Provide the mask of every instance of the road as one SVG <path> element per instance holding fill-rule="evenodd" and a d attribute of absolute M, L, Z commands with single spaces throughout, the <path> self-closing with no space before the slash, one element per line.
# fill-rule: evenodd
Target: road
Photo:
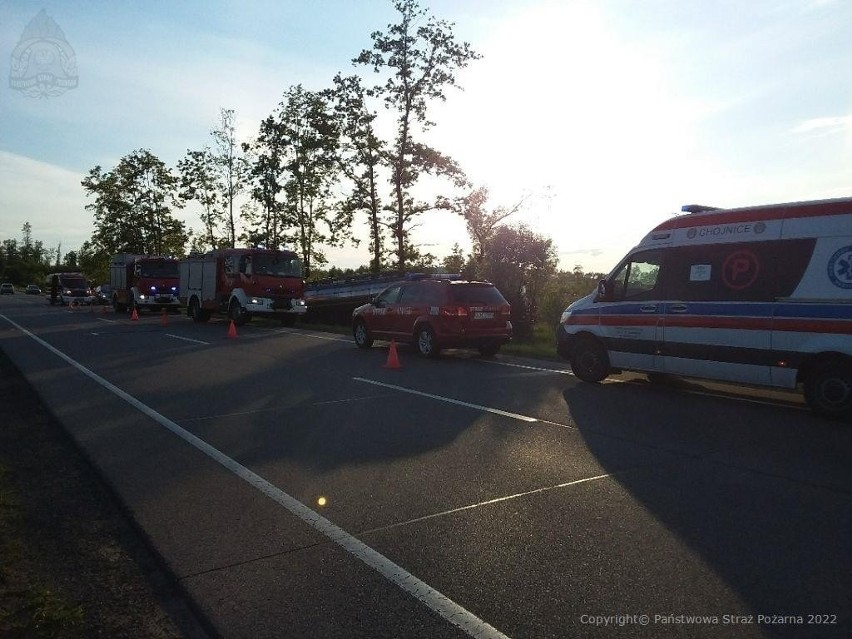
<path fill-rule="evenodd" d="M 581 383 L 559 364 L 502 357 L 487 361 L 463 351 L 450 351 L 439 360 L 422 360 L 406 347 L 399 348 L 400 370 L 386 368 L 387 345 L 360 352 L 347 337 L 264 324 L 243 326 L 233 340 L 223 320 L 197 325 L 180 315 L 140 317 L 49 306 L 43 297 L 0 297 L 0 347 L 9 355 L 108 480 L 206 619 L 222 637 L 844 637 L 852 635 L 852 428 L 815 418 L 791 395 L 711 385 L 651 385 L 639 376 L 619 376 L 599 385 Z"/>

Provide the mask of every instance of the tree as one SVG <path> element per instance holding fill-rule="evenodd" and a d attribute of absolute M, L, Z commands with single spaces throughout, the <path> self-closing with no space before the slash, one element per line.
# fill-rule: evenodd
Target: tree
<path fill-rule="evenodd" d="M 93 212 L 96 229 L 91 240 L 92 252 L 107 255 L 124 252 L 163 255 L 183 255 L 187 237 L 183 223 L 173 217 L 172 208 L 180 206 L 176 196 L 177 180 L 161 160 L 145 149 L 139 149 L 122 158 L 112 171 L 103 171 L 100 166 L 93 167 L 81 184 L 94 201 L 85 207 Z"/>
<path fill-rule="evenodd" d="M 233 110 L 222 108 L 220 112 L 220 123 L 218 128 L 211 131 L 214 141 L 214 150 L 211 157 L 218 177 L 223 196 L 229 237 L 229 246 L 236 247 L 236 232 L 234 212 L 234 203 L 236 198 L 244 189 L 248 175 L 249 167 L 247 159 L 241 152 L 242 147 L 237 141 L 235 131 L 235 114 Z"/>
<path fill-rule="evenodd" d="M 366 103 L 367 93 L 358 76 L 344 77 L 337 73 L 334 79 L 335 88 L 331 93 L 334 103 L 334 110 L 342 136 L 339 155 L 341 171 L 352 185 L 352 190 L 342 204 L 350 217 L 361 212 L 366 213 L 369 230 L 369 249 L 372 255 L 370 266 L 372 272 L 378 272 L 382 269 L 384 250 L 382 203 L 379 193 L 379 171 L 387 155 L 385 146 L 375 133 L 374 124 L 376 113 L 369 110 Z"/>
<path fill-rule="evenodd" d="M 536 320 L 539 301 L 545 286 L 557 267 L 558 256 L 552 240 L 534 232 L 524 225 L 498 227 L 489 240 L 486 249 L 484 265 L 485 277 L 496 285 L 512 306 L 512 321 L 516 336 L 522 339 L 530 336 L 532 325 Z"/>
<path fill-rule="evenodd" d="M 274 142 L 274 134 L 275 126 L 274 119 L 270 117 L 261 124 L 261 136 L 252 144 L 245 144 L 244 149 L 247 155 L 251 153 L 253 160 L 250 165 L 249 176 L 250 193 L 252 201 L 259 206 L 252 206 L 250 202 L 244 207 L 241 217 L 248 228 L 240 238 L 253 246 L 261 245 L 271 249 L 279 249 L 284 242 L 283 235 L 282 206 L 278 198 L 282 188 L 279 178 L 283 172 L 280 150 Z M 263 135 L 266 131 L 271 138 Z"/>
<path fill-rule="evenodd" d="M 180 196 L 184 202 L 195 200 L 204 208 L 200 216 L 204 227 L 204 236 L 197 239 L 198 248 L 202 249 L 206 248 L 215 249 L 228 244 L 228 238 L 223 236 L 220 228 L 226 221 L 222 205 L 221 196 L 224 189 L 217 178 L 216 161 L 209 147 L 205 147 L 201 150 L 187 150 L 186 156 L 177 164 L 180 175 Z"/>
<path fill-rule="evenodd" d="M 289 230 L 281 235 L 284 240 L 297 246 L 305 267 L 305 274 L 309 275 L 313 264 L 322 265 L 327 261 L 321 249 L 322 245 L 338 245 L 350 236 L 351 216 L 346 209 L 334 208 L 331 203 L 331 186 L 338 171 L 338 130 L 325 94 L 306 90 L 300 85 L 289 88 L 274 114 L 262 123 L 257 141 L 258 159 L 265 158 L 264 165 L 255 164 L 255 173 L 264 176 L 260 188 L 263 205 L 276 214 L 280 211 L 280 229 Z M 284 197 L 280 204 L 272 196 L 280 190 Z M 276 170 L 282 171 L 278 176 L 274 175 Z"/>
<path fill-rule="evenodd" d="M 422 213 L 435 208 L 435 204 L 418 200 L 413 194 L 413 188 L 425 174 L 451 178 L 459 186 L 466 182 L 462 171 L 451 158 L 417 140 L 418 134 L 426 132 L 434 123 L 427 118 L 429 101 L 446 101 L 445 88 L 450 87 L 460 88 L 456 83 L 455 72 L 481 57 L 471 49 L 469 44 L 456 42 L 450 23 L 433 17 L 414 0 L 395 0 L 394 7 L 401 16 L 398 24 L 388 25 L 388 33 L 374 32 L 372 49 L 362 51 L 353 63 L 371 66 L 376 73 L 384 71 L 389 74 L 384 84 L 372 89 L 371 94 L 382 97 L 388 109 L 395 113 L 396 131 L 388 156 L 391 173 L 393 204 L 389 206 L 392 215 L 389 225 L 396 244 L 395 254 L 398 268 L 403 271 L 407 260 L 407 240 L 413 220 Z"/>
<path fill-rule="evenodd" d="M 472 242 L 472 257 L 477 276 L 481 276 L 487 250 L 492 238 L 500 224 L 522 207 L 524 198 L 509 208 L 501 206 L 487 211 L 486 205 L 489 195 L 488 189 L 484 187 L 479 187 L 466 196 L 452 200 L 441 198 L 441 206 L 457 213 L 465 219 L 467 229 Z"/>

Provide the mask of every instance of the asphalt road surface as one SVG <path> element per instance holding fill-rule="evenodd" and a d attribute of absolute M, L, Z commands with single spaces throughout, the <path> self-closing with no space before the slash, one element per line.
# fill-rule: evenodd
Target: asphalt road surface
<path fill-rule="evenodd" d="M 463 351 L 449 351 L 439 360 L 422 360 L 406 347 L 399 348 L 400 369 L 387 369 L 387 344 L 361 352 L 345 337 L 263 323 L 244 325 L 233 340 L 223 319 L 197 325 L 179 315 L 130 317 L 94 310 L 52 307 L 41 297 L 17 295 L 0 298 L 0 345 L 99 468 L 211 626 L 226 638 L 303 637 L 849 637 L 852 631 L 852 427 L 812 417 L 796 396 L 705 384 L 652 385 L 639 376 L 619 376 L 597 386 L 580 382 L 558 363 L 497 357 L 489 361 Z"/>

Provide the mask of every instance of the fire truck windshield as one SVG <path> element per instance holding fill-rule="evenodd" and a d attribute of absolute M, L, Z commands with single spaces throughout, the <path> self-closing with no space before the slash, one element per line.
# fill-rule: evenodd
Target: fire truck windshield
<path fill-rule="evenodd" d="M 170 261 L 164 262 L 156 261 L 158 262 L 141 262 L 140 269 L 138 275 L 145 278 L 178 278 L 178 266 L 177 262 Z"/>
<path fill-rule="evenodd" d="M 259 275 L 270 275 L 288 277 L 302 277 L 302 263 L 300 259 L 266 254 L 254 254 L 252 264 L 253 273 Z"/>

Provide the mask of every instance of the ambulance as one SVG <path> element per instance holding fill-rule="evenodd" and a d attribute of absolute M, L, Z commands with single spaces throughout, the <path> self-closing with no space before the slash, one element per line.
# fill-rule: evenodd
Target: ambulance
<path fill-rule="evenodd" d="M 598 382 L 613 372 L 627 370 L 802 390 L 809 406 L 819 414 L 837 419 L 852 420 L 852 198 L 723 209 L 699 205 L 683 206 L 683 213 L 655 227 L 600 283 L 596 292 L 573 303 L 563 312 L 557 330 L 557 353 L 569 361 L 575 375 L 586 382 Z"/>

